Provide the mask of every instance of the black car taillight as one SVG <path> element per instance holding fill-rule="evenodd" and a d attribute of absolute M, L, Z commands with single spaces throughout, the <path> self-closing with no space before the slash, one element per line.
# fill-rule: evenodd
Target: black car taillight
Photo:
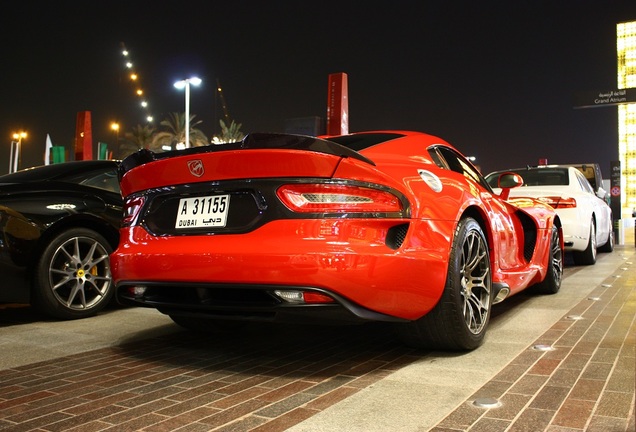
<path fill-rule="evenodd" d="M 404 210 L 402 202 L 397 196 L 387 191 L 354 185 L 332 184 L 311 184 L 300 183 L 280 186 L 276 192 L 279 199 L 291 210 L 295 212 L 306 213 L 363 213 L 376 212 L 385 213 L 400 212 Z"/>

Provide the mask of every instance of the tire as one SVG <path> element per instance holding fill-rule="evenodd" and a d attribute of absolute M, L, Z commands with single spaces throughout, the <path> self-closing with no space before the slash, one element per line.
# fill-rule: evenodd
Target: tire
<path fill-rule="evenodd" d="M 32 288 L 32 305 L 41 312 L 55 318 L 64 319 L 77 319 L 92 316 L 102 310 L 110 303 L 114 293 L 109 257 L 113 250 L 105 238 L 95 231 L 84 228 L 74 228 L 62 232 L 52 239 L 42 253 L 37 263 Z"/>
<path fill-rule="evenodd" d="M 557 227 L 553 225 L 550 240 L 550 248 L 546 275 L 543 281 L 535 285 L 534 289 L 537 293 L 546 294 L 555 294 L 559 291 L 562 281 L 564 261 L 564 255 L 560 245 L 561 245 L 559 231 Z"/>
<path fill-rule="evenodd" d="M 615 243 L 614 233 L 613 226 L 611 221 L 610 219 L 608 239 L 605 244 L 604 244 L 598 248 L 598 251 L 604 253 L 609 253 L 613 252 Z"/>
<path fill-rule="evenodd" d="M 403 342 L 412 347 L 451 350 L 473 350 L 483 343 L 491 312 L 492 300 L 492 280 L 488 244 L 480 226 L 473 218 L 467 217 L 460 221 L 456 229 L 450 252 L 446 283 L 440 301 L 429 313 L 415 321 L 397 325 L 397 334 Z"/>
<path fill-rule="evenodd" d="M 573 256 L 575 264 L 580 265 L 592 265 L 596 263 L 597 246 L 596 241 L 596 233 L 594 220 L 592 220 L 590 224 L 589 240 L 587 247 L 584 251 L 574 251 Z"/>

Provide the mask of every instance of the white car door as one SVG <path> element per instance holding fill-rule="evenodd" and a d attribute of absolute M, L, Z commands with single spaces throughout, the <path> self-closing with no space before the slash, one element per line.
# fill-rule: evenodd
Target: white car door
<path fill-rule="evenodd" d="M 600 246 L 606 243 L 612 229 L 611 212 L 610 207 L 601 199 L 595 194 L 588 180 L 581 174 L 577 170 L 577 178 L 581 187 L 581 189 L 585 194 L 585 199 L 592 208 L 596 221 L 596 244 Z"/>

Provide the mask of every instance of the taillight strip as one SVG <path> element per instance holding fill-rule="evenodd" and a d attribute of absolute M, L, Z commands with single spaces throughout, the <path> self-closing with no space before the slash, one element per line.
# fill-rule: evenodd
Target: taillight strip
<path fill-rule="evenodd" d="M 575 208 L 577 207 L 576 199 L 572 197 L 550 196 L 544 196 L 537 199 L 551 206 L 556 209 Z"/>
<path fill-rule="evenodd" d="M 277 189 L 277 196 L 286 207 L 295 212 L 306 213 L 382 212 L 384 213 L 404 211 L 402 201 L 394 194 L 388 191 L 355 185 L 310 183 L 299 183 L 297 184 L 286 184 Z"/>

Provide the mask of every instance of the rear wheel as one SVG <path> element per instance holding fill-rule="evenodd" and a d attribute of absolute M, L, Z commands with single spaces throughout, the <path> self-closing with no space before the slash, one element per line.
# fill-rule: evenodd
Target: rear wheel
<path fill-rule="evenodd" d="M 111 275 L 109 258 L 112 248 L 103 236 L 92 230 L 84 228 L 74 228 L 60 233 L 51 240 L 41 255 L 36 267 L 32 292 L 32 305 L 41 311 L 56 318 L 65 319 L 83 318 L 94 315 L 106 307 L 111 300 L 114 292 Z"/>
<path fill-rule="evenodd" d="M 547 269 L 545 279 L 534 287 L 536 291 L 543 294 L 554 294 L 558 292 L 561 286 L 563 271 L 563 252 L 561 248 L 561 244 L 558 227 L 554 226 L 552 228 L 550 244 L 550 249 Z"/>
<path fill-rule="evenodd" d="M 441 298 L 435 308 L 418 320 L 408 323 L 397 325 L 398 336 L 408 345 L 419 348 L 434 348 L 456 350 L 473 350 L 482 344 L 491 313 L 492 297 L 492 286 L 490 262 L 487 243 L 481 227 L 474 219 L 468 217 L 461 220 L 456 228 L 449 260 L 446 284 Z"/>
<path fill-rule="evenodd" d="M 596 238 L 596 233 L 594 219 L 590 223 L 589 239 L 587 247 L 584 251 L 575 251 L 573 254 L 575 264 L 580 265 L 591 265 L 595 264 L 596 260 L 597 249 Z"/>

